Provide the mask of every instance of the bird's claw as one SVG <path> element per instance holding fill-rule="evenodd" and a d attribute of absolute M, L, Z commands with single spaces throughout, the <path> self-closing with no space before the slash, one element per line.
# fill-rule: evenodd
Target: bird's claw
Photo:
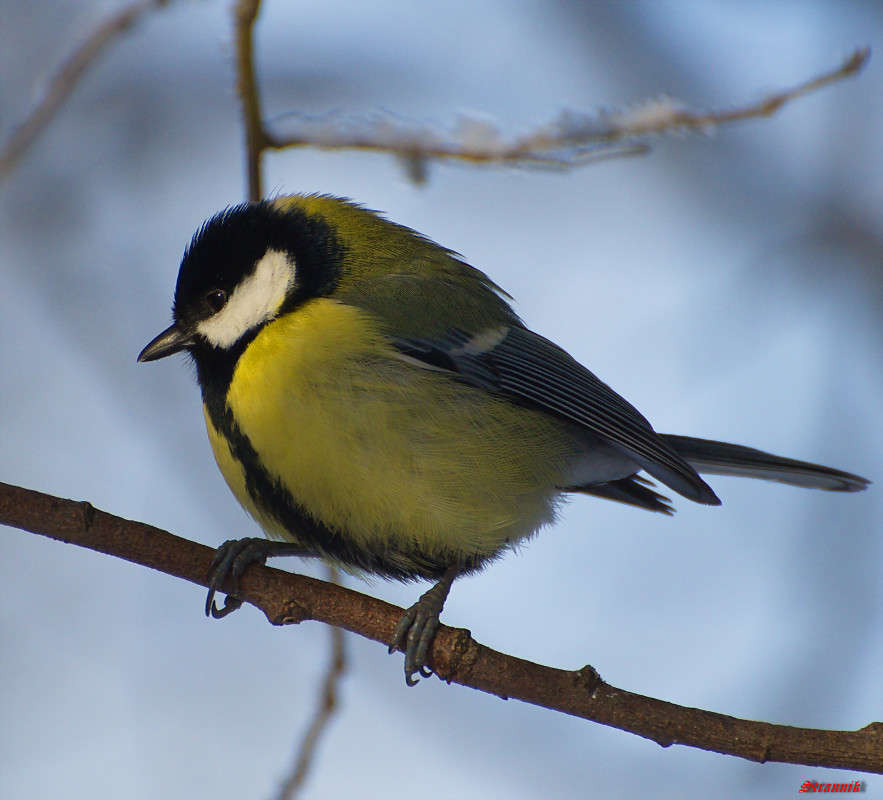
<path fill-rule="evenodd" d="M 405 654 L 404 672 L 407 686 L 415 686 L 420 680 L 413 677 L 416 673 L 425 678 L 430 677 L 433 673 L 426 663 L 432 642 L 440 625 L 439 612 L 433 602 L 428 602 L 424 596 L 406 611 L 397 625 L 389 649 L 390 654 L 396 650 L 402 650 Z"/>
<path fill-rule="evenodd" d="M 440 624 L 440 615 L 452 583 L 458 573 L 453 567 L 447 570 L 439 582 L 422 595 L 418 601 L 406 611 L 396 626 L 389 648 L 390 653 L 401 649 L 405 654 L 404 668 L 406 685 L 415 686 L 420 680 L 414 678 L 415 673 L 427 679 L 434 673 L 426 664 L 431 646 Z"/>
<path fill-rule="evenodd" d="M 224 605 L 219 608 L 213 601 L 213 597 L 210 601 L 209 615 L 214 619 L 221 619 L 233 612 L 237 610 L 243 605 L 243 601 L 237 597 L 231 594 L 227 594 L 224 599 Z"/>
<path fill-rule="evenodd" d="M 253 537 L 236 540 L 228 540 L 216 549 L 209 572 L 209 587 L 205 607 L 205 615 L 217 619 L 222 618 L 236 610 L 242 605 L 242 601 L 235 596 L 240 577 L 251 564 L 257 563 L 265 564 L 267 556 L 267 540 Z M 231 591 L 227 594 L 223 607 L 218 607 L 214 601 L 215 595 L 229 577 L 231 584 Z"/>

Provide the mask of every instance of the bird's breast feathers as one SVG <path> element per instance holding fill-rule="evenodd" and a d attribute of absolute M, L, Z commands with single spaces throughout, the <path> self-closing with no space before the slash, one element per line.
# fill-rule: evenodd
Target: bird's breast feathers
<path fill-rule="evenodd" d="M 315 519 L 367 546 L 381 541 L 394 550 L 396 542 L 429 550 L 493 553 L 506 543 L 518 541 L 552 519 L 560 481 L 578 454 L 579 444 L 548 415 L 514 405 L 483 390 L 459 383 L 448 375 L 409 363 L 384 335 L 376 318 L 356 307 L 321 297 L 267 324 L 238 360 L 225 400 L 238 432 L 246 439 L 266 473 Z M 236 495 L 272 536 L 291 538 L 247 490 L 246 469 L 225 437 L 206 416 L 209 434 L 219 467 Z"/>

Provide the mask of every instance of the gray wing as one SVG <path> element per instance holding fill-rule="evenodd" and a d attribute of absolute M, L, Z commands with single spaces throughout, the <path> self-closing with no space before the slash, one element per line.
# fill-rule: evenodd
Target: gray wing
<path fill-rule="evenodd" d="M 591 431 L 628 454 L 650 474 L 684 496 L 701 503 L 716 505 L 721 502 L 692 467 L 654 431 L 647 420 L 630 404 L 557 345 L 523 327 L 506 325 L 476 333 L 453 330 L 440 339 L 421 339 L 399 338 L 392 341 L 402 354 L 429 368 L 445 371 L 474 386 L 505 395 L 518 402 L 564 418 Z"/>

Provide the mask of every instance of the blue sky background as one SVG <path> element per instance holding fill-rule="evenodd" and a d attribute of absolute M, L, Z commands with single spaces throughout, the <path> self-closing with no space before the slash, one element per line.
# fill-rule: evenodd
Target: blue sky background
<path fill-rule="evenodd" d="M 350 196 L 460 252 L 512 293 L 527 324 L 565 347 L 644 412 L 659 430 L 725 439 L 852 470 L 879 481 L 862 495 L 838 495 L 728 478 L 711 479 L 725 506 L 715 510 L 679 499 L 672 519 L 590 498 L 573 499 L 559 524 L 483 574 L 457 582 L 443 617 L 498 650 L 566 669 L 590 663 L 613 685 L 690 706 L 795 726 L 856 729 L 883 717 L 883 600 L 881 596 L 883 331 L 883 68 L 878 52 L 862 75 L 789 106 L 773 119 L 738 124 L 714 134 L 663 140 L 648 157 L 604 163 L 569 174 L 437 166 L 420 189 L 389 156 L 294 151 L 267 158 L 269 192 L 322 191 Z M 241 132 L 233 89 L 229 2 L 179 2 L 146 18 L 90 71 L 54 123 L 0 189 L 0 480 L 78 499 L 212 545 L 257 531 L 224 486 L 206 443 L 196 385 L 183 359 L 137 366 L 136 353 L 170 318 L 170 300 L 183 248 L 202 219 L 243 197 Z M 117 560 L 6 528 L 1 530 L 0 797 L 271 797 L 312 712 L 328 653 L 328 630 L 317 623 L 276 630 L 250 607 L 221 623 L 204 620 L 200 588 Z M 514 135 L 570 109 L 618 107 L 666 92 L 701 108 L 740 104 L 828 69 L 858 45 L 880 46 L 883 6 L 870 2 L 651 2 L 267 2 L 257 34 L 266 113 L 383 110 L 449 125 L 460 112 L 488 114 Z M 804 780 L 866 780 L 870 797 L 883 780 L 855 773 L 743 761 L 681 747 L 663 749 L 636 736 L 429 679 L 407 690 L 400 661 L 375 644 L 347 635 L 349 671 L 305 797 L 790 797 Z M 115 4 L 0 0 L 0 132 L 20 119 L 57 63 Z M 349 585 L 409 606 L 422 588 L 351 580 Z"/>

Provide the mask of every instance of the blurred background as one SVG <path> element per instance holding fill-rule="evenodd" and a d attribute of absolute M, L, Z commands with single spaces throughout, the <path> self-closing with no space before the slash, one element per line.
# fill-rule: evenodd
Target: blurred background
<path fill-rule="evenodd" d="M 414 186 L 391 156 L 299 150 L 267 157 L 267 192 L 323 191 L 352 197 L 462 253 L 510 292 L 527 324 L 562 345 L 639 408 L 662 431 L 725 439 L 854 471 L 878 481 L 862 495 L 831 494 L 727 478 L 710 480 L 725 505 L 715 510 L 679 498 L 673 519 L 587 497 L 572 500 L 558 525 L 480 575 L 457 582 L 442 618 L 496 649 L 564 669 L 591 663 L 616 687 L 726 714 L 798 726 L 855 729 L 881 718 L 883 453 L 883 64 L 877 52 L 863 74 L 787 106 L 775 118 L 732 125 L 716 134 L 659 140 L 650 156 L 597 164 L 569 174 L 433 165 L 427 186 Z M 211 544 L 256 532 L 214 467 L 204 431 L 197 387 L 185 359 L 137 366 L 139 348 L 170 321 L 170 302 L 182 250 L 203 218 L 244 197 L 242 134 L 233 87 L 230 2 L 185 2 L 148 14 L 89 71 L 57 118 L 0 188 L 0 480 L 71 498 Z M 3 527 L 0 566 L 0 797 L 270 798 L 288 770 L 329 656 L 329 630 L 317 623 L 275 630 L 251 607 L 220 623 L 204 619 L 200 588 L 96 553 Z M 858 45 L 880 46 L 883 6 L 875 2 L 551 2 L 499 0 L 437 3 L 266 0 L 256 35 L 265 113 L 386 110 L 446 126 L 461 112 L 489 115 L 514 136 L 571 109 L 617 108 L 666 92 L 700 109 L 742 104 L 831 68 Z M 429 679 L 407 690 L 398 654 L 350 635 L 340 710 L 322 741 L 306 797 L 790 797 L 804 781 L 866 781 L 869 797 L 883 780 L 855 773 L 749 762 L 682 747 L 666 748 L 619 731 Z M 1 0 L 0 141 L 23 117 L 62 57 L 117 5 L 111 2 Z M 350 585 L 407 607 L 423 588 L 347 579 Z M 282 561 L 281 566 L 323 574 L 315 565 Z"/>

